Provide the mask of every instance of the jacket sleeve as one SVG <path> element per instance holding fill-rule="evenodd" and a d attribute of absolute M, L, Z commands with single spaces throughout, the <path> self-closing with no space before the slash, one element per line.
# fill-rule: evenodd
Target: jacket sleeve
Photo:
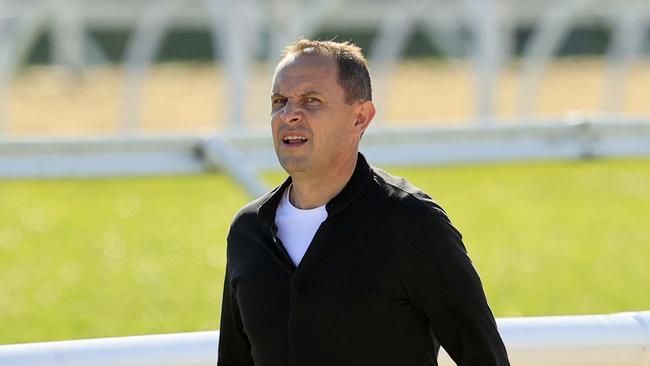
<path fill-rule="evenodd" d="M 458 366 L 472 366 L 509 365 L 506 349 L 498 332 L 495 320 L 487 302 L 480 279 L 467 254 L 459 233 L 451 224 L 443 212 L 433 212 L 421 221 L 408 237 L 406 261 L 402 264 L 402 272 L 405 277 L 404 285 L 413 304 L 425 315 L 436 338 Z"/>
<path fill-rule="evenodd" d="M 254 362 L 251 355 L 251 349 L 249 340 L 244 331 L 240 313 L 235 294 L 230 279 L 229 267 L 227 266 L 226 270 L 222 302 L 220 330 L 218 354 L 218 360 L 217 364 L 220 366 L 253 366 Z"/>

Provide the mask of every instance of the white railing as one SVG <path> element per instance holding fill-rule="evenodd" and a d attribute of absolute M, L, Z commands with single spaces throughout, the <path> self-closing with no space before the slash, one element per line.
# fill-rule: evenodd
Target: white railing
<path fill-rule="evenodd" d="M 510 362 L 514 366 L 650 366 L 650 311 L 600 315 L 559 316 L 497 319 L 498 326 L 509 353 Z M 154 366 L 212 366 L 216 365 L 219 331 L 95 339 L 11 345 L 0 346 L 0 365 L 5 366 Z M 441 366 L 454 364 L 442 350 L 439 361 Z"/>
<path fill-rule="evenodd" d="M 76 139 L 0 139 L 0 178 L 54 177 L 73 176 L 103 176 L 195 173 L 216 169 L 228 172 L 251 196 L 259 196 L 268 189 L 258 174 L 260 170 L 280 170 L 268 130 L 255 132 L 233 131 L 219 135 L 153 136 L 110 136 Z M 379 166 L 398 165 L 421 165 L 545 159 L 573 159 L 600 157 L 650 156 L 650 120 L 611 119 L 594 121 L 578 120 L 569 123 L 556 121 L 516 123 L 500 126 L 479 126 L 448 128 L 430 127 L 392 128 L 371 128 L 364 136 L 361 149 L 371 163 Z"/>

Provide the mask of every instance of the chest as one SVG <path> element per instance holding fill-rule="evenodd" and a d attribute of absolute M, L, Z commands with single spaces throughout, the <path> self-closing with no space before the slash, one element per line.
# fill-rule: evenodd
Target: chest
<path fill-rule="evenodd" d="M 401 244 L 398 239 L 387 236 L 384 231 L 378 229 L 382 223 L 348 220 L 326 220 L 313 238 L 300 264 L 296 267 L 287 256 L 282 254 L 281 243 L 276 241 L 271 230 L 258 238 L 256 243 L 233 243 L 246 246 L 247 252 L 234 256 L 232 263 L 232 281 L 243 318 L 247 320 L 253 333 L 258 324 L 268 324 L 269 319 L 278 319 L 278 326 L 285 326 L 289 318 L 298 319 L 302 317 L 308 322 L 320 321 L 324 324 L 332 320 L 346 324 L 352 324 L 365 318 L 379 316 L 383 312 L 390 313 L 393 306 L 407 302 L 401 283 L 399 266 L 396 262 L 394 252 Z"/>

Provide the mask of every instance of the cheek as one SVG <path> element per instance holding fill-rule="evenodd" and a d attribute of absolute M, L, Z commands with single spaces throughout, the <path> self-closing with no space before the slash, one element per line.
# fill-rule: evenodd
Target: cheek
<path fill-rule="evenodd" d="M 277 137 L 277 133 L 280 125 L 279 118 L 274 118 L 276 117 L 272 116 L 271 121 L 271 129 L 274 141 Z"/>
<path fill-rule="evenodd" d="M 349 144 L 352 131 L 349 127 L 341 125 L 339 126 L 331 126 L 331 128 L 323 129 L 319 130 L 319 141 L 315 142 L 319 145 L 323 146 L 324 149 L 332 150 L 336 152 L 343 152 Z"/>

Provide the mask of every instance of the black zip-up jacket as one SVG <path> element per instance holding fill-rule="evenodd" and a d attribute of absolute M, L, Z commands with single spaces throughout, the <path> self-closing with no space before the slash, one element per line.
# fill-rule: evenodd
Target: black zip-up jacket
<path fill-rule="evenodd" d="M 451 224 L 444 211 L 427 195 L 403 179 L 369 166 L 360 153 L 355 171 L 344 189 L 325 206 L 329 215 L 319 228 L 299 265 L 295 266 L 277 236 L 275 213 L 283 192 L 290 183 L 290 178 L 272 192 L 249 204 L 236 215 L 228 234 L 227 264 L 222 307 L 218 365 L 225 366 L 255 365 L 260 366 L 435 366 L 440 343 L 458 365 L 509 365 L 505 348 L 498 332 L 478 275 L 467 255 L 459 233 Z"/>

